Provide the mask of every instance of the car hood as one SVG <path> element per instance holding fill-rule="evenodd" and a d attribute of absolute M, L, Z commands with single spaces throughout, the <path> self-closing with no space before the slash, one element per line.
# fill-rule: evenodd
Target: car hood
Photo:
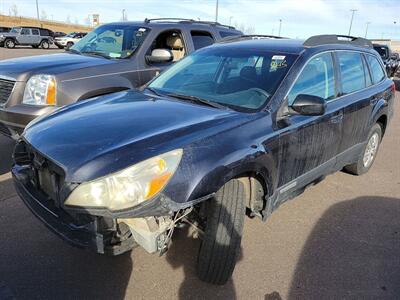
<path fill-rule="evenodd" d="M 9 77 L 14 78 L 18 81 L 26 81 L 33 74 L 46 74 L 55 75 L 59 73 L 91 67 L 95 66 L 111 64 L 115 63 L 115 61 L 106 59 L 105 58 L 92 56 L 67 53 L 58 53 L 60 54 L 43 55 L 28 57 L 4 60 L 0 61 L 0 77 Z"/>
<path fill-rule="evenodd" d="M 178 148 L 184 148 L 192 142 L 240 125 L 254 117 L 254 114 L 246 114 L 230 110 L 218 109 L 188 102 L 153 96 L 138 92 L 131 91 L 117 93 L 85 101 L 63 108 L 48 116 L 28 126 L 24 133 L 23 137 L 29 144 L 43 155 L 63 168 L 68 182 L 82 182 L 94 179 L 117 171 L 150 157 Z"/>

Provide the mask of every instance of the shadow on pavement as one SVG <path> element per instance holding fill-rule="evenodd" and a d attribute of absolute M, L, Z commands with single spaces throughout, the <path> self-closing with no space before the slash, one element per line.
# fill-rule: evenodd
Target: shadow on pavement
<path fill-rule="evenodd" d="M 288 299 L 341 299 L 346 298 L 367 299 L 376 299 L 397 298 L 400 294 L 400 199 L 368 196 L 370 197 L 362 197 L 336 204 L 326 211 L 315 226 L 304 247 L 292 281 Z"/>
<path fill-rule="evenodd" d="M 4 174 L 9 172 L 12 164 L 12 158 L 11 158 L 14 147 L 14 141 L 9 138 L 5 137 L 0 134 L 0 175 Z"/>
<path fill-rule="evenodd" d="M 1 208 L 0 215 L 0 239 L 1 243 L 0 252 L 0 295 L 10 293 L 17 299 L 123 299 L 132 271 L 132 261 L 129 252 L 116 257 L 103 256 L 69 246 L 65 242 L 58 238 L 43 225 L 39 221 L 33 220 L 33 216 L 17 196 L 0 201 Z M 7 211 L 7 214 L 2 214 L 1 211 Z"/>

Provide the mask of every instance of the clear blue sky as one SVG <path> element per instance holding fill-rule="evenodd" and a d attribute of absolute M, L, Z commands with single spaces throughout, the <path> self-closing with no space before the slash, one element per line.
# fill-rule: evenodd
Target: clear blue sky
<path fill-rule="evenodd" d="M 351 15 L 350 9 L 356 9 L 352 30 L 352 35 L 365 36 L 366 22 L 370 22 L 368 33 L 368 38 L 391 38 L 400 39 L 400 0 L 245 0 L 219 0 L 219 22 L 227 24 L 232 23 L 254 28 L 256 33 L 263 34 L 278 34 L 279 19 L 282 19 L 282 28 L 281 35 L 296 38 L 294 37 L 304 38 L 311 35 L 325 33 L 331 33 L 348 34 Z M 104 0 L 39 0 L 40 11 L 44 11 L 49 19 L 64 21 L 69 17 L 70 22 L 84 24 L 88 14 L 99 13 L 101 23 L 121 20 L 122 9 L 126 9 L 128 20 L 141 20 L 147 17 L 179 17 L 209 20 L 215 20 L 215 0 L 124 0 L 120 1 Z M 0 0 L 0 13 L 8 15 L 11 6 L 16 5 L 19 15 L 35 17 L 36 11 L 35 0 Z"/>

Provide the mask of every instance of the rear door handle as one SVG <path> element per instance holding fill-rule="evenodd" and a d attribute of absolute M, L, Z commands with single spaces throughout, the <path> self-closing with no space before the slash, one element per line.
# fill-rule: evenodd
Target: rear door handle
<path fill-rule="evenodd" d="M 330 120 L 331 123 L 340 123 L 343 119 L 343 113 L 339 113 L 339 114 L 332 116 Z"/>

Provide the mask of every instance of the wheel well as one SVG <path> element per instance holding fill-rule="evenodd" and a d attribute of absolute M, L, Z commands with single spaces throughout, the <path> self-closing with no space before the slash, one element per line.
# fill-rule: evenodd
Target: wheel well
<path fill-rule="evenodd" d="M 381 126 L 382 132 L 382 137 L 385 133 L 387 124 L 387 116 L 385 115 L 383 115 L 378 118 L 377 123 L 378 124 Z"/>
<path fill-rule="evenodd" d="M 247 210 L 247 214 L 251 217 L 258 215 L 261 216 L 261 211 L 265 208 L 266 204 L 266 197 L 265 197 L 268 193 L 267 187 L 265 181 L 260 174 L 252 173 L 245 173 L 235 177 L 238 179 L 243 183 L 244 183 L 247 196 L 246 203 Z"/>

